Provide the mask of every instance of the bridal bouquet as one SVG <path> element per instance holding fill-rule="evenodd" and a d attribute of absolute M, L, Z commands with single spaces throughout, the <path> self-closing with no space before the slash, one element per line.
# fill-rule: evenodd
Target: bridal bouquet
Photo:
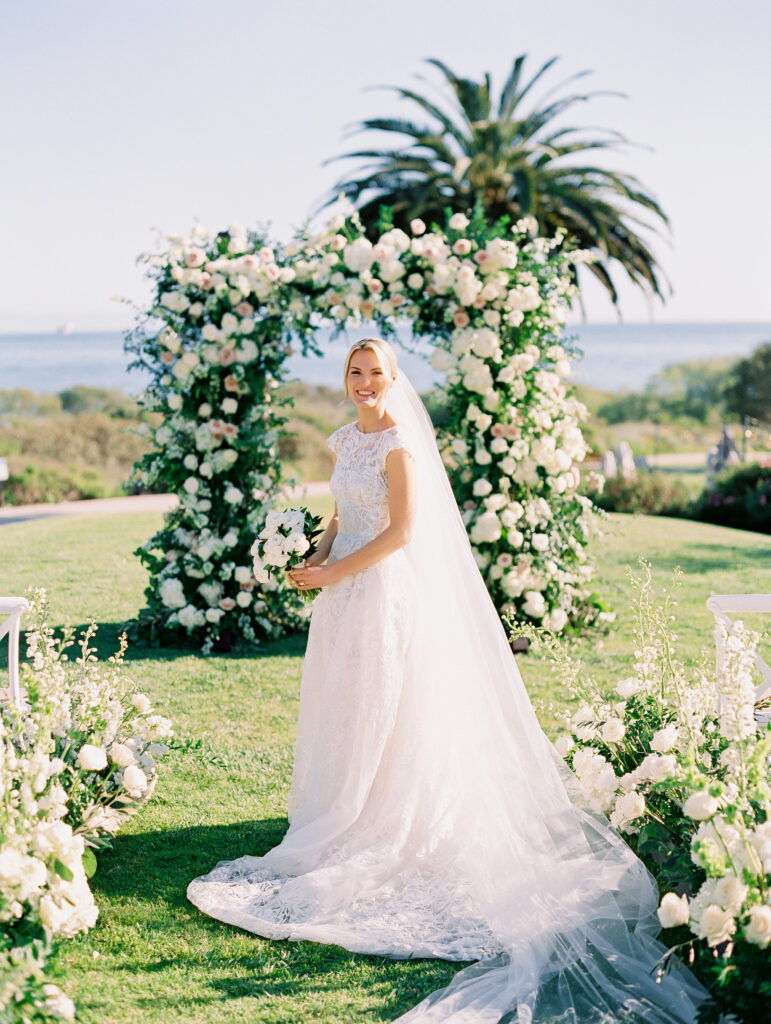
<path fill-rule="evenodd" d="M 283 511 L 273 511 L 268 514 L 264 527 L 251 547 L 251 553 L 254 559 L 254 575 L 258 582 L 267 583 L 271 578 L 273 570 L 277 568 L 290 568 L 299 563 L 315 550 L 313 540 L 322 531 L 320 526 L 323 516 L 313 516 L 305 507 Z M 309 590 L 300 591 L 301 597 L 307 601 L 312 601 L 320 591 L 319 587 Z"/>

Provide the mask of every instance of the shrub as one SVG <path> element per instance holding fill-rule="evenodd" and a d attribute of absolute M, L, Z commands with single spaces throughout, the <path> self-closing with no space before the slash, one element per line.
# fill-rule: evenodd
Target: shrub
<path fill-rule="evenodd" d="M 759 463 L 738 466 L 725 471 L 716 478 L 711 486 L 706 489 L 693 505 L 691 514 L 694 519 L 725 526 L 771 534 L 771 465 Z"/>
<path fill-rule="evenodd" d="M 606 479 L 601 489 L 590 485 L 587 490 L 594 503 L 605 511 L 681 517 L 686 517 L 690 504 L 690 498 L 687 487 L 680 479 L 658 472 L 641 474 L 637 479 L 628 480 L 620 476 Z"/>

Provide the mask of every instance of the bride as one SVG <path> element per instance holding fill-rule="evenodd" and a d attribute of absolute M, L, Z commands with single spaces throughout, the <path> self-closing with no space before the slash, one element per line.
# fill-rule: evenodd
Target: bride
<path fill-rule="evenodd" d="M 575 778 L 539 726 L 503 628 L 477 566 L 439 453 L 429 415 L 386 341 L 370 338 L 354 343 L 345 360 L 344 385 L 358 416 L 326 439 L 336 458 L 331 484 L 336 510 L 314 554 L 290 573 L 293 586 L 322 589 L 314 602 L 304 662 L 287 834 L 267 854 L 224 861 L 188 885 L 187 898 L 206 914 L 267 938 L 335 943 L 356 952 L 399 958 L 427 957 L 474 963 L 398 1019 L 402 1024 L 524 1022 L 693 1022 L 705 989 L 683 968 L 659 976 L 655 964 L 666 948 L 656 939 L 658 893 L 652 875 L 602 816 L 587 808 Z"/>

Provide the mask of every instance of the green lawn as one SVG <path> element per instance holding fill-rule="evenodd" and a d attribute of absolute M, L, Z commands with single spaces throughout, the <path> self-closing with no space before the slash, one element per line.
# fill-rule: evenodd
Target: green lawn
<path fill-rule="evenodd" d="M 148 807 L 117 837 L 114 849 L 101 855 L 93 885 L 101 916 L 92 932 L 62 945 L 56 963 L 69 992 L 77 1001 L 81 1020 L 93 1024 L 223 1024 L 300 1021 L 389 1021 L 450 978 L 456 966 L 432 961 L 398 962 L 308 943 L 269 942 L 206 917 L 185 901 L 185 884 L 220 860 L 264 852 L 278 842 L 286 827 L 285 813 L 304 640 L 299 636 L 269 645 L 258 655 L 203 658 L 189 650 L 130 648 L 128 672 L 173 722 L 179 738 L 204 741 L 199 748 L 173 752 L 162 765 L 160 782 Z M 692 664 L 712 655 L 711 618 L 703 603 L 712 592 L 768 592 L 771 587 L 771 538 L 677 520 L 614 516 L 603 539 L 595 542 L 599 589 L 619 613 L 614 631 L 602 642 L 573 641 L 573 650 L 607 683 L 628 673 L 632 655 L 630 590 L 623 568 L 642 554 L 653 562 L 656 579 L 666 583 L 675 565 L 683 568 L 678 628 L 683 656 Z M 160 524 L 158 514 L 142 513 L 32 521 L 0 528 L 0 593 L 19 593 L 30 583 L 48 588 L 54 622 L 84 623 L 92 614 L 99 622 L 102 654 L 110 653 L 121 627 L 141 607 L 145 573 L 130 552 Z M 531 654 L 519 661 L 528 690 L 538 699 L 565 705 L 551 666 Z M 327 502 L 311 502 L 314 511 L 329 513 Z"/>

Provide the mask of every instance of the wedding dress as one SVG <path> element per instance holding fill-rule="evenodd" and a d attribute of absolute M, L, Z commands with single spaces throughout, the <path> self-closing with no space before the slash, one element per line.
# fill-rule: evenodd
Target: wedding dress
<path fill-rule="evenodd" d="M 658 893 L 650 873 L 603 817 L 586 807 L 577 781 L 540 728 L 503 629 L 477 567 L 437 449 L 427 411 L 401 370 L 386 405 L 397 426 L 364 434 L 353 421 L 326 438 L 337 458 L 330 485 L 338 507 L 338 531 L 327 561 L 334 562 L 375 538 L 389 522 L 385 462 L 388 451 L 404 447 L 417 462 L 418 505 L 410 542 L 376 564 L 325 586 L 314 602 L 303 669 L 288 830 L 282 842 L 264 855 L 221 862 L 188 885 L 187 896 L 203 913 L 262 936 L 338 944 L 352 951 L 398 958 L 426 957 L 475 962 L 398 1019 L 403 1024 L 465 1024 L 641 1021 L 650 1024 L 692 1021 L 705 991 L 682 967 L 656 979 L 656 962 L 666 950 L 656 938 Z"/>

